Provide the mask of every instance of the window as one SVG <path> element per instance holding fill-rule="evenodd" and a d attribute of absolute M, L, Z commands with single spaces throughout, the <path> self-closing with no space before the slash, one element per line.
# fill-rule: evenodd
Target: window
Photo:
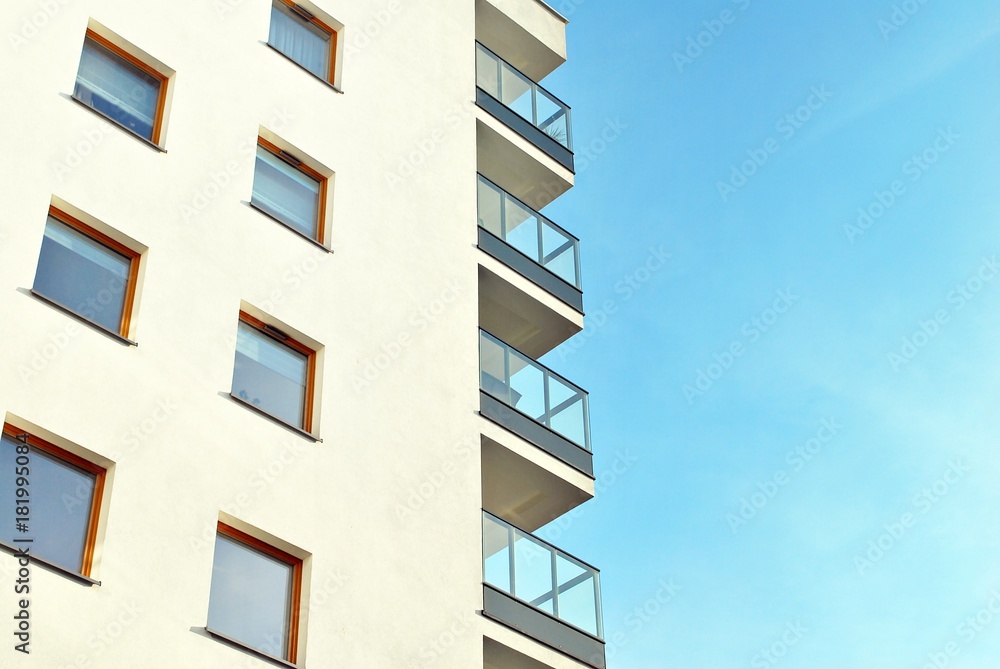
<path fill-rule="evenodd" d="M 301 584 L 302 561 L 241 531 L 219 522 L 215 546 L 207 626 L 209 630 L 268 655 L 296 663 Z"/>
<path fill-rule="evenodd" d="M 31 554 L 73 572 L 89 576 L 92 564 L 105 476 L 105 469 L 23 431 L 4 423 L 0 451 L 0 498 L 16 501 L 17 476 L 28 478 L 28 530 L 22 537 L 34 539 L 29 545 Z"/>
<path fill-rule="evenodd" d="M 101 36 L 88 29 L 86 36 L 73 96 L 77 100 L 134 133 L 155 144 L 159 142 L 159 138 L 167 81 L 165 77 Z"/>
<path fill-rule="evenodd" d="M 315 372 L 315 352 L 292 339 L 279 330 L 246 313 L 241 311 L 236 344 L 236 354 L 232 390 L 234 397 L 291 426 L 307 431 L 311 430 L 312 414 L 312 400 Z"/>
<path fill-rule="evenodd" d="M 324 81 L 332 84 L 334 80 L 337 32 L 309 11 L 289 0 L 273 0 L 268 44 L 287 57 Z"/>
<path fill-rule="evenodd" d="M 306 166 L 302 162 L 263 138 L 259 138 L 257 151 L 251 204 L 265 213 L 302 235 L 319 243 L 323 242 L 323 225 L 327 179 L 321 174 Z"/>
<path fill-rule="evenodd" d="M 54 207 L 50 209 L 32 291 L 102 328 L 124 337 L 128 330 L 139 262 L 139 254 Z"/>

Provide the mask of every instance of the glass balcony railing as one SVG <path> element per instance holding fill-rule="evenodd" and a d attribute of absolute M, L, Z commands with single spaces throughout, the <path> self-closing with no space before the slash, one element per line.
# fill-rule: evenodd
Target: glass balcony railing
<path fill-rule="evenodd" d="M 603 629 L 600 594 L 599 571 L 526 532 L 484 511 L 483 516 L 483 578 L 485 583 L 594 637 L 603 638 Z"/>
<path fill-rule="evenodd" d="M 572 152 L 572 131 L 570 113 L 570 108 L 533 81 L 488 49 L 477 43 L 476 67 L 477 71 L 477 86 L 529 122 L 545 134 Z"/>
<path fill-rule="evenodd" d="M 481 175 L 478 178 L 478 225 L 483 228 L 542 267 L 579 290 L 581 286 L 581 276 L 579 254 L 579 240 Z"/>
<path fill-rule="evenodd" d="M 481 389 L 486 393 L 591 453 L 588 396 L 586 392 L 556 374 L 537 362 L 484 331 L 481 331 L 480 350 L 481 372 Z"/>

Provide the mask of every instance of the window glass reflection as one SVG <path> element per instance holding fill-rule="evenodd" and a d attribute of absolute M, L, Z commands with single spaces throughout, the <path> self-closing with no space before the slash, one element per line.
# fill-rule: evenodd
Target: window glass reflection
<path fill-rule="evenodd" d="M 289 164 L 262 146 L 258 146 L 254 178 L 252 201 L 263 210 L 304 235 L 318 241 L 318 224 L 321 183 Z"/>
<path fill-rule="evenodd" d="M 287 423 L 304 429 L 304 412 L 308 380 L 308 356 L 281 343 L 241 320 L 238 331 L 232 393 L 238 397 L 271 415 Z"/>
<path fill-rule="evenodd" d="M 292 604 L 294 567 L 232 538 L 219 533 L 216 540 L 209 605 L 208 627 L 270 655 L 287 658 L 289 653 L 290 614 Z"/>
<path fill-rule="evenodd" d="M 85 41 L 73 97 L 139 135 L 152 142 L 160 93 L 161 80 L 126 60 L 89 36 Z"/>
<path fill-rule="evenodd" d="M 118 334 L 121 327 L 131 264 L 131 259 L 107 247 L 50 215 L 46 225 L 33 290 L 91 321 Z"/>
<path fill-rule="evenodd" d="M 82 573 L 84 555 L 88 538 L 96 476 L 31 445 L 29 449 L 30 521 L 31 553 L 72 571 Z M 5 433 L 0 442 L 0 499 L 15 501 L 17 456 L 16 449 L 20 443 Z"/>

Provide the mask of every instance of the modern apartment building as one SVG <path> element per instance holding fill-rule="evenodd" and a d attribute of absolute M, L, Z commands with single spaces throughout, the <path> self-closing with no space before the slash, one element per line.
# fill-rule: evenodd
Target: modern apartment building
<path fill-rule="evenodd" d="M 0 311 L 3 315 L 0 469 L 0 611 L 8 626 L 0 666 L 50 669 L 232 667 L 568 669 L 605 666 L 598 570 L 531 534 L 594 496 L 587 393 L 537 360 L 584 326 L 578 239 L 537 211 L 574 185 L 570 109 L 537 83 L 566 60 L 566 20 L 541 0 L 172 0 L 10 0 L 3 8 L 0 76 L 8 98 L 0 114 L 7 132 L 0 220 Z"/>

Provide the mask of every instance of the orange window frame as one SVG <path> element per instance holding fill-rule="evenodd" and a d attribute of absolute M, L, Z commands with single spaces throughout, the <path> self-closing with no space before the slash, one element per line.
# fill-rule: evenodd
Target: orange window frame
<path fill-rule="evenodd" d="M 123 337 L 127 337 L 130 329 L 141 255 L 135 251 L 54 206 L 50 206 L 48 215 L 83 234 L 98 243 L 128 258 L 130 262 L 128 281 L 123 299 L 122 316 L 118 334 Z M 80 315 L 81 319 L 87 317 Z"/>
<path fill-rule="evenodd" d="M 160 82 L 156 111 L 153 126 L 153 132 L 150 141 L 154 144 L 159 145 L 163 118 L 165 109 L 166 96 L 169 79 L 164 75 L 102 36 L 90 29 L 86 29 L 85 40 L 90 39 L 119 57 L 154 77 Z"/>
<path fill-rule="evenodd" d="M 313 419 L 316 369 L 316 351 L 290 337 L 283 339 L 274 332 L 281 332 L 281 330 L 241 310 L 239 316 L 239 321 L 245 323 L 261 333 L 290 348 L 305 355 L 307 359 L 307 384 L 305 389 L 306 393 L 303 412 L 303 429 L 307 432 L 311 432 Z"/>
<path fill-rule="evenodd" d="M 288 7 L 300 17 L 307 20 L 311 23 L 330 35 L 330 60 L 329 64 L 327 82 L 333 85 L 336 77 L 336 59 L 339 35 L 337 30 L 327 24 L 318 18 L 310 11 L 291 0 L 275 0 Z M 311 18 L 305 16 L 296 12 L 296 7 L 310 14 Z"/>
<path fill-rule="evenodd" d="M 297 657 L 301 601 L 302 577 L 302 560 L 263 541 L 225 523 L 219 521 L 217 527 L 218 533 L 287 564 L 292 567 L 292 578 L 293 582 L 292 597 L 289 615 L 289 649 L 287 661 L 295 665 Z"/>
<path fill-rule="evenodd" d="M 93 561 L 100 518 L 100 511 L 103 500 L 106 473 L 105 469 L 81 457 L 16 427 L 8 423 L 4 423 L 2 433 L 12 440 L 22 443 L 25 438 L 28 446 L 44 452 L 68 464 L 95 475 L 93 496 L 84 547 L 80 574 L 89 577 L 93 566 Z"/>
<path fill-rule="evenodd" d="M 327 196 L 328 178 L 314 169 L 310 167 L 297 158 L 289 154 L 273 143 L 261 137 L 258 137 L 258 145 L 289 165 L 318 182 L 320 187 L 319 194 L 319 204 L 317 216 L 317 243 L 324 244 L 325 227 Z"/>

